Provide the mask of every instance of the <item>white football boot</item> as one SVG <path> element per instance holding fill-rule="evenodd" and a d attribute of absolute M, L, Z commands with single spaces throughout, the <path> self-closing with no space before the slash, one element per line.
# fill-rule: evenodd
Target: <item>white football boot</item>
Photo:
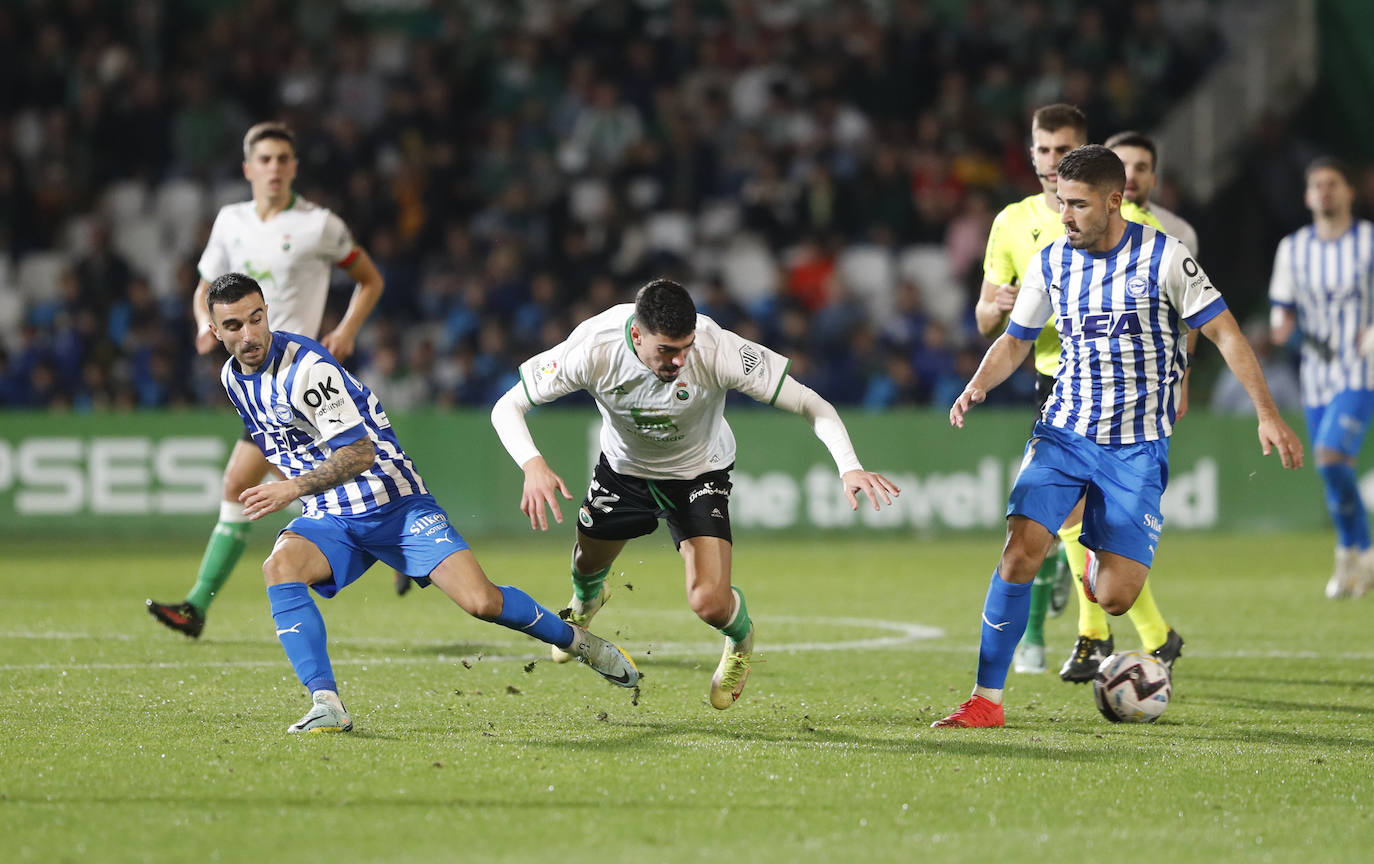
<path fill-rule="evenodd" d="M 300 720 L 288 727 L 287 733 L 316 732 L 347 732 L 353 729 L 351 717 L 339 701 L 336 693 L 320 690 L 313 694 L 313 706 Z"/>
<path fill-rule="evenodd" d="M 1335 561 L 1332 574 L 1325 588 L 1325 594 L 1328 599 L 1335 599 L 1355 595 L 1358 576 L 1359 552 L 1353 548 L 1337 547 L 1335 554 Z"/>
<path fill-rule="evenodd" d="M 591 633 L 579 626 L 573 625 L 574 638 L 568 649 L 569 653 L 590 667 L 608 681 L 621 687 L 630 688 L 637 685 L 639 678 L 639 671 L 630 656 L 617 645 Z"/>
<path fill-rule="evenodd" d="M 566 620 L 574 627 L 586 629 L 594 615 L 603 607 L 610 597 L 610 591 L 603 584 L 602 590 L 590 601 L 584 603 L 575 596 L 569 601 L 568 608 L 570 613 Z M 551 646 L 551 659 L 556 663 L 565 663 L 578 657 L 574 654 L 555 646 Z"/>
<path fill-rule="evenodd" d="M 1022 640 L 1017 646 L 1014 653 L 1013 666 L 1015 672 L 1021 674 L 1040 674 L 1048 671 L 1045 646 L 1035 644 Z"/>

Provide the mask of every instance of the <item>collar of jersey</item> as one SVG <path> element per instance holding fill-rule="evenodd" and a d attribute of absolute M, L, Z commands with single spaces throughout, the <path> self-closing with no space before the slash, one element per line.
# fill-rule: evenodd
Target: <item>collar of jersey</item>
<path fill-rule="evenodd" d="M 1086 250 L 1074 250 L 1082 254 L 1094 258 L 1106 258 L 1119 254 L 1131 241 L 1134 236 L 1138 236 L 1143 230 L 1144 226 L 1139 223 L 1127 221 L 1126 228 L 1120 241 L 1111 249 L 1100 252 L 1094 252 Z"/>
<path fill-rule="evenodd" d="M 630 332 L 634 319 L 634 314 L 632 313 L 627 319 L 624 330 L 626 344 L 631 353 L 637 356 Z"/>
<path fill-rule="evenodd" d="M 263 362 L 256 372 L 250 374 L 244 373 L 236 357 L 230 356 L 230 368 L 237 379 L 246 381 L 259 379 L 263 370 L 273 363 L 274 359 L 279 356 L 284 348 L 284 341 L 278 332 L 271 330 L 271 343 Z"/>

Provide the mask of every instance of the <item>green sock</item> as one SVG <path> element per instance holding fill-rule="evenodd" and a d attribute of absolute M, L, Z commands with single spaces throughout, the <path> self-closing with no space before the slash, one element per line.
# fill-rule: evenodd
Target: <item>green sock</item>
<path fill-rule="evenodd" d="M 206 613 L 212 601 L 228 578 L 245 548 L 249 527 L 249 522 L 230 522 L 220 521 L 216 526 L 206 547 L 199 570 L 196 584 L 186 599 L 203 617 Z"/>
<path fill-rule="evenodd" d="M 590 575 L 580 573 L 574 563 L 571 567 L 571 573 L 575 598 L 584 603 L 591 601 L 601 592 L 604 582 L 609 573 L 610 565 Z"/>
<path fill-rule="evenodd" d="M 738 606 L 731 620 L 719 630 L 731 640 L 736 643 L 743 642 L 747 637 L 752 626 L 744 596 L 741 590 L 737 587 L 732 586 L 732 590 L 738 600 Z"/>
<path fill-rule="evenodd" d="M 1053 584 L 1058 564 L 1057 556 L 1048 556 L 1037 573 L 1032 584 L 1029 616 L 1023 640 L 1038 645 L 1045 645 L 1044 625 L 1051 597 Z"/>

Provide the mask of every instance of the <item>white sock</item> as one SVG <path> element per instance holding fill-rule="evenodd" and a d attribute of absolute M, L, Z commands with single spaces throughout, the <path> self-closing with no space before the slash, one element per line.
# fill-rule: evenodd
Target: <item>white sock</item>
<path fill-rule="evenodd" d="M 972 695 L 976 696 L 980 696 L 996 704 L 1000 705 L 1003 700 L 1003 690 L 999 688 L 988 688 L 979 686 L 975 686 Z"/>

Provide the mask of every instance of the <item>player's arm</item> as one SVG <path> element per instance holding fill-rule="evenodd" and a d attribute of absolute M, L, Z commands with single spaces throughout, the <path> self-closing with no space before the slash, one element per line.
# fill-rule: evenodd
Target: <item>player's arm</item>
<path fill-rule="evenodd" d="M 1287 345 L 1297 327 L 1297 319 L 1294 309 L 1277 303 L 1270 306 L 1270 339 L 1273 345 L 1282 346 Z"/>
<path fill-rule="evenodd" d="M 1024 363 L 1034 345 L 1035 335 L 1022 339 L 1009 331 L 998 338 L 988 350 L 974 375 L 950 409 L 950 421 L 953 426 L 963 428 L 965 416 L 973 405 L 985 401 L 988 392 L 1003 382 Z"/>
<path fill-rule="evenodd" d="M 359 246 L 348 256 L 352 259 L 345 267 L 345 271 L 357 282 L 347 308 L 338 325 L 321 339 L 321 343 L 338 359 L 342 360 L 352 355 L 354 351 L 358 332 L 377 303 L 384 289 L 383 277 L 366 250 Z"/>
<path fill-rule="evenodd" d="M 845 495 L 853 510 L 858 508 L 857 492 L 861 491 L 867 496 L 875 510 L 879 509 L 879 499 L 890 505 L 891 497 L 899 494 L 899 488 L 881 474 L 864 470 L 857 457 L 845 426 L 834 406 L 818 394 L 787 374 L 780 387 L 774 405 L 804 417 L 811 423 L 814 434 L 826 447 L 835 461 L 843 482 Z"/>
<path fill-rule="evenodd" d="M 193 316 L 197 326 L 195 338 L 195 347 L 198 354 L 206 354 L 212 351 L 218 345 L 218 340 L 210 329 L 210 318 L 209 311 L 206 305 L 206 297 L 211 284 L 201 277 L 193 294 L 192 307 Z"/>
<path fill-rule="evenodd" d="M 556 493 L 569 500 L 573 497 L 563 479 L 551 469 L 533 441 L 524 415 L 533 407 L 525 392 L 525 386 L 523 382 L 508 390 L 496 403 L 491 411 L 491 422 L 507 452 L 524 473 L 520 511 L 529 517 L 531 529 L 548 530 L 548 521 L 545 506 L 552 512 L 556 522 L 561 524 L 563 520 Z"/>
<path fill-rule="evenodd" d="M 1276 251 L 1269 289 L 1270 311 L 1270 338 L 1272 343 L 1279 346 L 1287 345 L 1292 338 L 1297 327 L 1297 317 L 1295 309 L 1296 297 L 1296 288 L 1293 277 L 1292 260 L 1292 239 L 1290 235 L 1281 241 Z"/>
<path fill-rule="evenodd" d="M 1259 422 L 1258 434 L 1264 455 L 1277 448 L 1284 468 L 1297 468 L 1303 465 L 1303 447 L 1297 436 L 1281 417 L 1268 389 L 1259 362 L 1231 312 L 1225 309 L 1202 325 L 1201 330 L 1217 347 L 1232 372 L 1247 392 L 1256 410 Z"/>
<path fill-rule="evenodd" d="M 1014 306 L 1018 290 L 1014 284 L 997 284 L 985 278 L 982 283 L 979 298 L 975 305 L 975 319 L 979 332 L 990 339 L 1003 330 L 1006 324 L 1010 311 Z"/>
<path fill-rule="evenodd" d="M 262 484 L 245 491 L 238 498 L 244 506 L 245 514 L 251 522 L 282 509 L 294 500 L 326 491 L 344 484 L 372 466 L 376 457 L 375 445 L 365 433 L 361 438 L 334 450 L 325 461 L 312 470 L 292 478 Z"/>

